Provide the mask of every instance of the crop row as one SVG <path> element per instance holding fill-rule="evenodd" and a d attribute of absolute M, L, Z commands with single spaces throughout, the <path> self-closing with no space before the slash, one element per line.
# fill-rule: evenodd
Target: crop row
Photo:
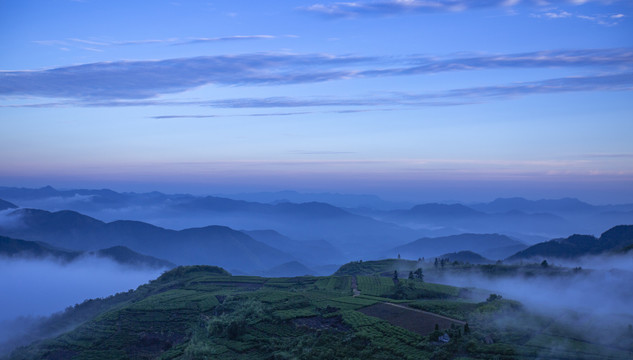
<path fill-rule="evenodd" d="M 392 278 L 375 276 L 357 276 L 357 282 L 358 288 L 362 294 L 376 296 L 380 296 L 394 291 L 394 284 Z"/>

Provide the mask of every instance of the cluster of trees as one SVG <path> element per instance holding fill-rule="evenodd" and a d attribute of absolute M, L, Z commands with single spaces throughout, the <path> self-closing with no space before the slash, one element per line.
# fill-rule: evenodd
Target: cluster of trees
<path fill-rule="evenodd" d="M 418 280 L 423 281 L 424 277 L 424 276 L 423 272 L 421 268 L 418 268 L 414 271 L 410 271 L 408 277 L 409 280 Z M 399 274 L 397 270 L 394 270 L 393 277 L 394 282 L 397 283 L 399 280 Z"/>
<path fill-rule="evenodd" d="M 446 266 L 444 265 L 450 264 L 450 260 L 447 258 L 442 258 L 438 260 L 438 258 L 435 258 L 434 262 L 434 266 L 437 270 L 438 267 L 444 268 Z"/>

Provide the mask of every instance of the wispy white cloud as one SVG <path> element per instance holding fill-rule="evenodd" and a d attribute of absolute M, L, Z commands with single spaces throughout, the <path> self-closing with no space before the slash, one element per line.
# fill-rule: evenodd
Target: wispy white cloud
<path fill-rule="evenodd" d="M 611 13 L 609 14 L 601 14 L 587 15 L 579 13 L 573 13 L 555 8 L 547 8 L 538 13 L 532 13 L 531 16 L 537 18 L 550 19 L 554 20 L 557 19 L 579 19 L 584 21 L 588 21 L 605 26 L 614 26 L 620 24 L 626 16 L 620 13 L 616 14 Z"/>
<path fill-rule="evenodd" d="M 61 49 L 61 47 L 72 47 L 87 50 L 102 49 L 100 51 L 108 47 L 119 46 L 142 45 L 158 44 L 175 45 L 188 45 L 223 42 L 253 40 L 260 40 L 282 38 L 296 38 L 296 35 L 275 35 L 258 34 L 254 35 L 236 35 L 217 37 L 202 37 L 180 38 L 154 39 L 130 40 L 113 40 L 93 39 L 71 38 L 63 40 L 37 40 L 32 42 L 40 45 L 57 47 Z"/>
<path fill-rule="evenodd" d="M 535 17 L 540 17 L 552 19 L 557 19 L 568 18 L 573 16 L 572 14 L 566 11 L 549 11 L 551 12 L 547 12 L 540 14 L 535 15 Z"/>
<path fill-rule="evenodd" d="M 251 40 L 262 39 L 272 39 L 277 38 L 277 36 L 269 35 L 237 35 L 233 36 L 220 37 L 204 38 L 194 38 L 186 40 L 182 40 L 174 42 L 173 45 L 184 45 L 206 43 L 222 42 L 231 41 Z"/>
<path fill-rule="evenodd" d="M 395 107 L 400 108 L 461 106 L 498 100 L 543 94 L 598 91 L 633 91 L 633 72 L 604 75 L 567 77 L 529 82 L 520 82 L 494 86 L 475 87 L 428 93 L 387 93 L 369 96 L 347 97 L 278 97 L 256 98 L 236 98 L 212 100 L 154 100 L 150 99 L 126 100 L 98 100 L 90 99 L 70 100 L 57 102 L 4 105 L 0 107 L 26 107 L 41 108 L 78 106 L 91 107 L 165 106 L 195 106 L 215 108 L 236 109 L 312 108 L 331 108 L 344 107 L 344 110 L 275 112 L 269 113 L 248 113 L 225 115 L 209 114 L 161 115 L 151 116 L 155 119 L 208 118 L 289 116 L 312 114 L 340 113 L 352 113 L 372 111 L 392 111 Z"/>
<path fill-rule="evenodd" d="M 399 14 L 418 13 L 459 12 L 472 9 L 491 8 L 497 7 L 502 8 L 510 8 L 521 5 L 540 7 L 549 6 L 553 4 L 567 4 L 577 6 L 589 3 L 594 3 L 609 4 L 618 1 L 600 0 L 528 0 L 524 1 L 514 0 L 402 0 L 377 0 L 375 1 L 337 2 L 327 3 L 319 3 L 303 8 L 304 11 L 316 13 L 329 17 L 348 17 L 394 15 Z"/>
<path fill-rule="evenodd" d="M 205 85 L 226 85 L 237 86 L 299 84 L 359 78 L 394 76 L 411 76 L 456 71 L 467 71 L 506 68 L 578 67 L 606 69 L 615 68 L 620 70 L 633 67 L 633 48 L 612 49 L 551 51 L 498 55 L 490 55 L 441 59 L 411 56 L 398 59 L 356 56 L 338 56 L 326 54 L 293 54 L 265 53 L 185 58 L 150 61 L 122 61 L 93 63 L 42 70 L 22 71 L 0 71 L 0 95 L 79 99 L 93 102 L 118 100 L 147 99 L 160 95 L 179 92 Z M 601 81 L 611 81 L 616 86 L 622 81 L 616 77 L 604 77 Z"/>

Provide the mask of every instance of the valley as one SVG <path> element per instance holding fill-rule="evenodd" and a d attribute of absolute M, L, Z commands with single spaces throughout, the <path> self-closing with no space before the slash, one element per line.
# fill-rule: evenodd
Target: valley
<path fill-rule="evenodd" d="M 461 216 L 482 218 L 485 208 L 520 204 L 523 210 L 550 211 L 573 222 L 577 212 L 595 213 L 597 208 L 568 201 L 553 202 L 497 201 L 465 211 L 466 207 L 416 206 L 411 209 L 422 221 L 433 224 L 435 237 L 404 222 L 396 224 L 355 211 L 317 202 L 270 204 L 186 195 L 116 193 L 109 191 L 2 188 L 0 194 L 10 195 L 0 215 L 0 262 L 12 275 L 0 285 L 14 289 L 14 303 L 27 303 L 28 283 L 36 284 L 39 268 L 63 282 L 69 271 L 102 278 L 94 285 L 115 283 L 120 276 L 138 279 L 136 285 L 105 296 L 76 295 L 80 300 L 63 308 L 34 311 L 7 303 L 3 307 L 23 311 L 17 318 L 4 314 L 0 321 L 0 353 L 7 359 L 167 359 L 234 358 L 273 359 L 295 358 L 318 359 L 342 358 L 467 359 L 629 359 L 633 351 L 632 315 L 627 300 L 633 297 L 633 267 L 630 250 L 633 243 L 633 225 L 617 225 L 597 235 L 571 235 L 536 243 L 534 234 L 452 233 Z M 141 218 L 106 221 L 78 212 L 79 207 L 95 216 L 133 205 L 142 209 L 144 200 L 154 216 L 184 218 L 190 213 L 195 218 L 207 214 L 209 221 L 231 220 L 235 228 L 220 224 L 178 229 L 159 226 Z M 624 204 L 610 221 L 621 221 L 629 206 Z M 24 208 L 21 203 L 42 205 L 43 209 Z M 72 291 L 75 282 L 57 285 Z M 394 215 L 411 211 L 388 210 Z M 454 222 L 446 226 L 445 218 L 452 217 Z M 382 236 L 395 228 L 393 237 Z M 57 209 L 61 201 L 68 209 Z M 506 217 L 505 227 L 514 223 Z M 106 270 L 97 276 L 97 267 Z"/>

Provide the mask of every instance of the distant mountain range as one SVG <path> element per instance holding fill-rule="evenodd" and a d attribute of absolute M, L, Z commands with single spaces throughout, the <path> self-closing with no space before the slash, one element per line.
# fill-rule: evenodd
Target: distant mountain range
<path fill-rule="evenodd" d="M 176 265 L 168 261 L 137 253 L 124 246 L 119 246 L 93 251 L 76 251 L 57 248 L 46 243 L 21 240 L 0 236 L 0 257 L 5 257 L 15 259 L 40 260 L 53 260 L 68 263 L 82 259 L 86 259 L 90 257 L 105 258 L 112 260 L 119 264 L 137 268 L 163 268 L 170 269 L 176 266 Z"/>
<path fill-rule="evenodd" d="M 105 221 L 113 221 L 122 219 L 141 221 L 172 229 L 184 229 L 212 224 L 219 224 L 236 229 L 256 230 L 263 229 L 272 229 L 299 241 L 325 240 L 347 255 L 362 256 L 370 256 L 385 248 L 385 243 L 402 243 L 421 236 L 424 232 L 419 231 L 350 212 L 341 208 L 320 202 L 266 204 L 211 196 L 175 195 L 168 195 L 155 192 L 142 194 L 130 193 L 117 193 L 110 190 L 70 190 L 58 191 L 51 187 L 36 189 L 28 189 L 0 187 L 0 198 L 16 202 L 18 206 L 42 209 L 50 211 L 69 210 L 77 211 Z"/>
<path fill-rule="evenodd" d="M 179 264 L 218 264 L 231 270 L 249 273 L 265 271 L 281 264 L 298 261 L 309 269 L 318 269 L 352 260 L 394 256 L 398 253 L 410 258 L 431 257 L 468 250 L 476 252 L 493 261 L 511 256 L 533 244 L 578 233 L 594 235 L 616 225 L 633 223 L 633 204 L 595 206 L 575 199 L 531 200 L 520 198 L 498 199 L 488 203 L 472 204 L 419 204 L 405 209 L 371 208 L 371 202 L 381 200 L 377 197 L 334 194 L 303 194 L 291 192 L 252 194 L 243 198 L 265 200 L 276 197 L 272 204 L 210 196 L 197 196 L 186 194 L 140 193 L 119 193 L 108 189 L 59 190 L 49 187 L 37 189 L 0 187 L 0 220 L 0 234 L 30 240 L 47 242 L 55 246 L 81 251 L 94 250 L 120 245 Z M 365 207 L 342 208 L 321 202 L 292 203 L 284 200 L 329 199 L 365 201 Z"/>
<path fill-rule="evenodd" d="M 254 239 L 275 248 L 280 249 L 305 263 L 310 265 L 321 264 L 339 264 L 347 261 L 346 257 L 338 249 L 328 242 L 324 240 L 315 240 L 301 241 L 293 240 L 273 230 L 255 230 L 251 231 L 241 231 Z"/>
<path fill-rule="evenodd" d="M 0 227 L 0 234 L 35 241 L 43 241 L 58 247 L 76 250 L 87 251 L 122 245 L 152 256 L 163 258 L 178 264 L 216 264 L 226 266 L 230 268 L 239 265 L 242 270 L 249 271 L 267 269 L 281 263 L 294 260 L 290 255 L 255 240 L 244 233 L 222 226 L 211 226 L 187 229 L 179 231 L 165 229 L 142 222 L 132 221 L 117 221 L 106 223 L 73 211 L 52 212 L 30 209 L 18 209 L 9 214 L 19 226 Z"/>
<path fill-rule="evenodd" d="M 516 240 L 504 235 L 496 234 L 461 234 L 443 237 L 429 238 L 422 238 L 401 246 L 396 247 L 392 249 L 392 256 L 399 253 L 403 258 L 416 259 L 422 257 L 428 258 L 441 256 L 442 254 L 451 253 L 467 250 L 483 254 L 491 252 L 499 252 L 501 248 L 510 251 L 514 249 L 525 249 L 527 246 Z M 499 258 L 504 258 L 512 254 L 518 250 L 512 251 Z"/>
<path fill-rule="evenodd" d="M 513 198 L 500 198 L 488 203 L 482 203 L 470 205 L 471 208 L 488 213 L 502 213 L 515 210 L 530 213 L 535 213 L 570 214 L 581 214 L 614 211 L 623 211 L 625 212 L 633 210 L 633 204 L 613 205 L 606 205 L 600 206 L 592 205 L 574 198 L 530 200 L 518 197 Z"/>
<path fill-rule="evenodd" d="M 589 255 L 618 252 L 631 247 L 633 244 L 633 225 L 620 225 L 612 228 L 602 234 L 599 238 L 589 235 L 573 235 L 563 239 L 556 239 L 534 245 L 508 258 L 509 261 L 537 258 L 554 258 L 567 259 L 576 258 Z"/>
<path fill-rule="evenodd" d="M 271 229 L 297 240 L 325 240 L 348 256 L 372 257 L 378 255 L 381 250 L 425 236 L 434 237 L 467 233 L 497 233 L 509 235 L 530 244 L 575 233 L 598 234 L 605 229 L 621 224 L 633 223 L 633 204 L 607 205 L 592 205 L 573 198 L 533 200 L 521 198 L 500 198 L 488 203 L 467 204 L 419 204 L 414 206 L 404 203 L 386 202 L 372 195 L 323 194 L 305 194 L 289 191 L 219 196 L 197 196 L 186 194 L 164 194 L 159 192 L 137 193 L 121 193 L 106 189 L 58 190 L 48 186 L 39 189 L 0 187 L 0 197 L 18 206 L 52 211 L 73 210 L 106 221 L 125 219 L 147 222 L 164 228 L 181 229 L 217 224 L 245 230 Z"/>
<path fill-rule="evenodd" d="M 294 191 L 279 191 L 277 192 L 268 192 L 229 194 L 216 195 L 221 197 L 252 202 L 268 203 L 273 204 L 288 202 L 296 203 L 315 202 L 320 202 L 343 208 L 369 208 L 383 210 L 391 210 L 409 207 L 413 205 L 411 203 L 386 201 L 375 195 L 361 194 L 317 193 L 301 193 Z"/>

